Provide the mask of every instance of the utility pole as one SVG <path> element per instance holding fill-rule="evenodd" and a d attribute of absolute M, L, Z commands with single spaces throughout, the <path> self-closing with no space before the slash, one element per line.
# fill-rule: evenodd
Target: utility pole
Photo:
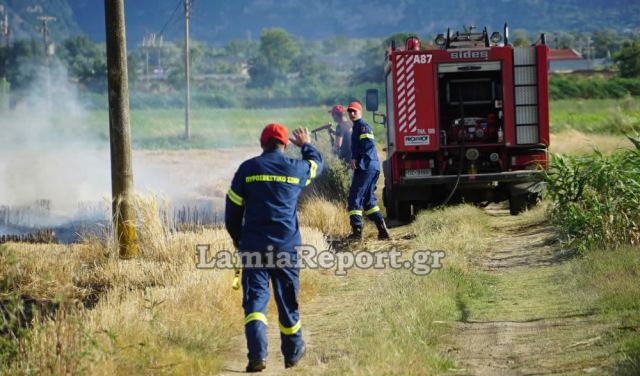
<path fill-rule="evenodd" d="M 8 66 L 8 53 L 5 53 L 4 61 L 0 62 L 2 64 L 3 68 L 4 75 L 0 79 L 0 111 L 6 111 L 9 109 L 10 105 L 9 106 L 10 101 L 9 97 L 10 93 L 10 85 L 6 78 L 6 70 Z M 10 30 L 9 26 L 8 13 L 3 5 L 0 5 L 0 33 L 3 37 L 5 44 L 6 49 L 8 50 L 10 45 Z"/>
<path fill-rule="evenodd" d="M 149 51 L 150 47 L 155 45 L 155 34 L 148 34 L 143 37 L 143 39 L 142 46 L 145 52 L 145 80 L 148 86 L 149 82 Z"/>
<path fill-rule="evenodd" d="M 56 17 L 46 16 L 39 16 L 38 19 L 43 23 L 39 31 L 43 34 L 43 42 L 45 58 L 45 78 L 46 94 L 50 104 L 51 98 L 51 83 L 50 60 L 50 56 L 55 53 L 55 48 L 54 44 L 49 41 L 49 21 L 55 21 Z"/>
<path fill-rule="evenodd" d="M 155 76 L 157 72 L 164 72 L 162 64 L 162 50 L 164 47 L 164 41 L 162 36 L 154 33 L 150 33 L 143 37 L 142 46 L 145 52 L 145 73 L 147 85 L 149 84 L 150 78 L 152 75 Z M 156 54 L 156 69 L 152 69 L 150 60 L 151 58 L 150 52 L 155 50 Z"/>
<path fill-rule="evenodd" d="M 131 139 L 129 109 L 128 75 L 126 41 L 125 34 L 124 0 L 104 0 L 105 7 L 106 41 L 108 77 L 108 88 L 111 162 L 113 231 L 119 252 L 120 258 L 125 259 L 136 257 L 138 253 L 135 210 L 133 204 L 133 176 L 131 152 Z"/>
<path fill-rule="evenodd" d="M 0 35 L 1 33 L 5 42 L 5 46 L 8 48 L 10 44 L 10 31 L 8 13 L 4 7 L 4 6 L 0 5 Z"/>
<path fill-rule="evenodd" d="M 189 35 L 190 5 L 190 0 L 184 0 L 184 17 L 185 21 L 184 40 L 184 54 L 185 76 L 185 134 L 184 136 L 186 140 L 190 140 L 190 106 L 191 102 L 190 89 L 190 39 Z"/>
<path fill-rule="evenodd" d="M 43 23 L 39 31 L 43 34 L 43 43 L 45 55 L 48 64 L 49 56 L 54 54 L 54 45 L 49 42 L 49 22 L 57 19 L 51 16 L 39 16 L 38 19 Z"/>

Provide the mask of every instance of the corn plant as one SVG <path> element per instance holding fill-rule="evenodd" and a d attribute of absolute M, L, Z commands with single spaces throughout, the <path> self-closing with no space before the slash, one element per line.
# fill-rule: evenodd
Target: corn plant
<path fill-rule="evenodd" d="M 597 150 L 592 155 L 576 157 L 557 155 L 552 156 L 551 167 L 547 176 L 549 197 L 554 201 L 550 208 L 553 220 L 558 224 L 565 239 L 570 245 L 581 251 L 596 247 L 605 247 L 614 248 L 624 245 L 640 245 L 640 139 L 628 137 L 635 146 L 635 150 L 625 150 L 606 156 Z"/>

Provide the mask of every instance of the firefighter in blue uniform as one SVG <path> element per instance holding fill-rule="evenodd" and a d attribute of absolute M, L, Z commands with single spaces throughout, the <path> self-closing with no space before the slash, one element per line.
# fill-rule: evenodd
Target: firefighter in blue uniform
<path fill-rule="evenodd" d="M 269 297 L 269 280 L 272 284 L 278 310 L 281 335 L 281 350 L 284 356 L 286 368 L 295 366 L 305 352 L 298 307 L 299 269 L 295 264 L 297 260 L 297 251 L 295 247 L 301 245 L 301 239 L 296 212 L 297 200 L 302 189 L 322 172 L 322 160 L 319 151 L 311 145 L 308 129 L 295 129 L 293 143 L 301 148 L 302 160 L 288 158 L 284 153 L 289 141 L 287 128 L 279 124 L 269 124 L 264 128 L 260 140 L 263 150 L 262 154 L 241 164 L 234 177 L 226 199 L 225 224 L 243 263 L 242 283 L 245 332 L 248 350 L 247 372 L 260 372 L 266 367 L 267 349 L 266 314 Z M 285 255 L 290 262 L 287 266 L 268 267 L 248 265 L 244 257 L 251 252 L 265 256 L 272 251 L 275 259 Z"/>
<path fill-rule="evenodd" d="M 383 240 L 390 239 L 389 233 L 375 196 L 376 185 L 380 172 L 380 163 L 377 155 L 376 146 L 372 130 L 362 117 L 362 106 L 358 101 L 350 103 L 347 110 L 349 117 L 353 123 L 353 128 L 351 138 L 351 147 L 352 151 L 351 162 L 351 167 L 354 171 L 348 199 L 348 207 L 352 232 L 348 239 L 353 240 L 362 240 L 363 214 L 374 221 L 378 230 L 378 239 Z"/>

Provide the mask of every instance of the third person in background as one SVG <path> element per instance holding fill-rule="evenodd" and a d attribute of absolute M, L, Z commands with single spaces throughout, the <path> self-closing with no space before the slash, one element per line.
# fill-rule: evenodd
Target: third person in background
<path fill-rule="evenodd" d="M 335 142 L 333 146 L 336 154 L 342 160 L 349 164 L 351 160 L 351 144 L 352 122 L 345 117 L 345 108 L 341 105 L 336 105 L 329 111 L 331 114 L 333 119 L 336 123 L 336 129 Z"/>
<path fill-rule="evenodd" d="M 371 128 L 364 120 L 362 116 L 362 106 L 359 102 L 355 101 L 350 103 L 347 110 L 349 117 L 353 123 L 353 128 L 351 136 L 351 167 L 354 171 L 348 199 L 348 207 L 352 232 L 348 239 L 353 240 L 362 240 L 363 220 L 363 214 L 375 222 L 378 230 L 378 240 L 391 239 L 383 217 L 377 204 L 377 200 L 375 195 L 376 185 L 380 172 L 380 163 L 378 158 L 374 136 Z"/>

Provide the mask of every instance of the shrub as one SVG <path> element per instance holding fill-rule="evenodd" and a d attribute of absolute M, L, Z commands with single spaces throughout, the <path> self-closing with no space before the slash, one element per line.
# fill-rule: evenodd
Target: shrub
<path fill-rule="evenodd" d="M 620 151 L 609 156 L 605 156 L 597 150 L 591 156 L 571 157 L 555 155 L 552 159 L 551 168 L 547 176 L 550 196 L 554 202 L 550 209 L 553 219 L 559 226 L 568 243 L 581 251 L 591 248 L 602 247 L 616 248 L 623 245 L 640 245 L 640 140 L 630 137 L 630 141 L 634 143 L 637 149 Z"/>
<path fill-rule="evenodd" d="M 594 99 L 617 98 L 623 98 L 629 95 L 636 96 L 640 96 L 640 79 L 615 77 L 614 78 L 600 77 L 561 76 L 560 76 L 555 75 L 550 77 L 549 86 L 549 96 L 551 100 L 574 98 Z"/>
<path fill-rule="evenodd" d="M 348 193 L 351 182 L 350 168 L 345 162 L 341 160 L 332 152 L 330 144 L 327 137 L 321 139 L 316 143 L 322 155 L 324 167 L 322 174 L 318 177 L 310 187 L 303 192 L 302 200 L 318 198 L 323 198 L 327 200 L 339 203 L 344 203 L 347 201 Z"/>

